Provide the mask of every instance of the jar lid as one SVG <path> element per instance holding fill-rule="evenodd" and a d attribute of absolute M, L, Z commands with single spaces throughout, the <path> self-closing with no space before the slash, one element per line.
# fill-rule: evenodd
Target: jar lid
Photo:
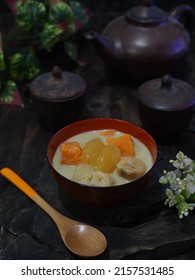
<path fill-rule="evenodd" d="M 158 110 L 171 111 L 175 111 L 184 110 L 193 107 L 195 104 L 195 89 L 190 85 L 182 80 L 174 79 L 169 75 L 165 75 L 160 79 L 155 79 L 148 81 L 144 83 L 138 88 L 137 93 L 138 100 L 147 107 L 152 108 Z"/>
<path fill-rule="evenodd" d="M 153 6 L 153 1 L 151 0 L 142 0 L 139 6 L 133 8 L 129 10 L 126 14 L 126 19 L 132 23 L 148 25 L 151 25 L 161 23 L 166 20 L 167 17 L 163 10 L 162 10 L 155 6 Z"/>
<path fill-rule="evenodd" d="M 81 95 L 86 92 L 87 85 L 84 79 L 78 75 L 73 73 L 61 71 L 63 70 L 60 67 L 56 66 L 52 69 L 52 72 L 46 73 L 43 74 L 37 77 L 31 82 L 30 87 L 30 94 L 40 99 L 55 101 L 60 101 L 72 99 Z"/>

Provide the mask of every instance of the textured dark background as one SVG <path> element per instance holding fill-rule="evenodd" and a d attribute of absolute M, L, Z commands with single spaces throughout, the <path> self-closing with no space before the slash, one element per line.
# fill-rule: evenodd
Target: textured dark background
<path fill-rule="evenodd" d="M 93 9 L 105 10 L 109 11 L 110 10 L 115 10 L 122 11 L 127 10 L 129 7 L 140 4 L 140 0 L 120 0 L 116 1 L 106 0 L 98 0 L 100 1 L 92 0 L 94 1 L 88 0 L 81 0 L 81 2 L 85 4 L 89 7 Z M 153 1 L 154 5 L 161 7 L 165 9 L 169 9 L 176 5 L 180 4 L 184 4 L 186 3 L 195 6 L 195 1 L 193 0 L 185 0 L 187 1 L 181 0 L 168 0 L 170 1 L 162 0 L 155 0 Z"/>
<path fill-rule="evenodd" d="M 140 0 L 117 0 L 119 1 L 113 0 L 115 1 L 107 0 L 80 0 L 80 1 L 91 9 L 93 10 L 108 11 L 112 10 L 115 11 L 122 11 L 126 10 L 131 7 L 140 3 Z M 195 7 L 195 1 L 193 0 L 171 0 L 167 1 L 163 0 L 154 0 L 154 5 L 161 7 L 168 10 L 169 9 L 176 5 L 185 3 L 190 4 Z M 9 10 L 6 5 L 4 0 L 0 0 L 0 12 L 8 12 Z"/>

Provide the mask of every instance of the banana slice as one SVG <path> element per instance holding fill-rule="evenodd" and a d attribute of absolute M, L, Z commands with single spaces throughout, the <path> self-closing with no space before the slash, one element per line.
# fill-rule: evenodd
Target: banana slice
<path fill-rule="evenodd" d="M 116 172 L 117 172 L 119 176 L 123 177 L 131 181 L 138 179 L 140 177 L 145 174 L 146 170 L 146 166 L 140 159 L 131 157 L 123 157 L 118 163 L 116 167 Z"/>
<path fill-rule="evenodd" d="M 106 174 L 100 171 L 98 171 L 92 166 L 90 166 L 86 164 L 80 164 L 77 168 L 73 176 L 73 180 L 79 183 L 91 186 L 103 186 L 101 187 L 108 186 L 112 186 L 114 183 L 113 178 L 108 174 Z"/>

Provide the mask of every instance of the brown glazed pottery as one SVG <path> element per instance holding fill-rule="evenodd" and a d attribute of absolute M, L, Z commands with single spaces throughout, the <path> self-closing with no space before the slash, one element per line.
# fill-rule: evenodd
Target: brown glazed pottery
<path fill-rule="evenodd" d="M 84 79 L 78 75 L 73 73 L 63 71 L 56 65 L 51 72 L 45 73 L 37 77 L 33 80 L 29 86 L 29 96 L 31 101 L 39 115 L 41 120 L 49 127 L 60 128 L 76 120 L 81 113 L 83 109 L 84 101 L 85 94 L 87 89 L 87 85 Z"/>
<path fill-rule="evenodd" d="M 192 86 L 185 82 L 177 79 L 173 79 L 170 75 L 166 75 L 161 78 L 151 80 L 144 83 L 137 89 L 138 106 L 141 120 L 145 129 L 146 129 L 154 136 L 172 136 L 181 132 L 183 128 L 187 125 L 191 117 L 193 112 L 193 108 L 195 104 L 195 90 Z"/>
<path fill-rule="evenodd" d="M 72 199 L 73 202 L 96 209 L 115 207 L 132 198 L 145 186 L 151 177 L 154 165 L 152 167 L 145 175 L 136 180 L 123 185 L 102 187 L 88 186 L 70 180 L 61 175 L 53 168 L 52 161 L 55 152 L 59 144 L 73 136 L 88 131 L 106 129 L 113 129 L 130 134 L 136 137 L 147 146 L 151 154 L 153 160 L 153 164 L 155 164 L 157 156 L 157 147 L 155 142 L 151 136 L 143 129 L 131 123 L 117 119 L 103 118 L 96 119 L 89 119 L 73 123 L 65 127 L 55 134 L 48 144 L 47 151 L 47 158 L 51 172 L 54 178 L 59 185 L 61 200 L 66 196 Z"/>
<path fill-rule="evenodd" d="M 188 32 L 185 27 L 181 22 L 184 17 L 189 26 L 193 22 L 195 13 L 193 8 L 188 5 L 180 5 L 173 9 L 169 14 L 153 5 L 153 0 L 142 0 L 139 5 L 127 11 L 126 14 L 115 19 L 106 26 L 101 35 L 94 31 L 89 31 L 85 36 L 85 38 L 93 42 L 96 50 L 99 55 L 103 60 L 110 70 L 114 68 L 117 73 L 123 73 L 130 78 L 146 80 L 164 75 L 178 69 L 185 60 L 190 48 L 191 41 Z"/>

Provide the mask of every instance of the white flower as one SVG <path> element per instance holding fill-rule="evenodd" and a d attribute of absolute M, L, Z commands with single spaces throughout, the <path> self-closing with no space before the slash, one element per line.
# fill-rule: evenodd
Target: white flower
<path fill-rule="evenodd" d="M 187 174 L 186 179 L 186 189 L 189 193 L 191 195 L 195 193 L 195 180 L 194 176 L 190 175 L 192 174 Z"/>
<path fill-rule="evenodd" d="M 159 181 L 160 181 L 161 184 L 165 184 L 169 183 L 172 190 L 176 190 L 180 188 L 180 183 L 181 173 L 179 169 L 175 169 L 177 170 L 167 172 L 163 172 L 166 174 L 162 176 Z"/>
<path fill-rule="evenodd" d="M 178 160 L 172 161 L 174 160 L 169 161 L 174 164 L 172 165 L 176 168 L 181 169 L 186 169 L 184 170 L 188 169 L 188 170 L 192 168 L 191 164 L 192 162 L 192 160 L 185 155 L 184 154 L 184 153 L 180 151 L 180 152 L 177 153 L 176 158 Z"/>
<path fill-rule="evenodd" d="M 176 160 L 170 160 L 170 162 L 176 169 L 172 171 L 168 171 L 164 170 L 163 172 L 163 176 L 160 177 L 159 182 L 162 184 L 169 184 L 169 186 L 166 190 L 167 199 L 165 200 L 165 204 L 169 205 L 169 207 L 175 206 L 177 209 L 179 218 L 183 218 L 184 216 L 188 216 L 189 212 L 195 208 L 195 203 L 191 203 L 195 201 L 195 161 L 187 157 L 184 153 L 180 151 L 176 156 Z"/>

